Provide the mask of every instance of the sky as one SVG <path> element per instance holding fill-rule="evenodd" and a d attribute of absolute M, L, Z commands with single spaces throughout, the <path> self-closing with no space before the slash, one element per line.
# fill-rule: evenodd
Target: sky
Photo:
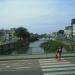
<path fill-rule="evenodd" d="M 46 33 L 55 32 L 61 29 L 62 29 L 66 28 L 64 27 L 70 25 L 71 21 L 71 19 L 75 18 L 75 0 L 0 0 L 0 29 L 8 29 L 18 27 L 22 27 L 22 26 L 28 29 L 29 32 L 36 33 Z"/>

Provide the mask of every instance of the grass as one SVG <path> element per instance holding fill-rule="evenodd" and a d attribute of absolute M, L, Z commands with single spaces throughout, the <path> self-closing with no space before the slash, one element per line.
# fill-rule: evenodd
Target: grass
<path fill-rule="evenodd" d="M 49 41 L 41 44 L 41 47 L 44 49 L 45 53 L 51 53 L 56 52 L 57 48 L 62 45 L 62 43 L 58 41 L 50 40 Z"/>
<path fill-rule="evenodd" d="M 67 50 L 69 51 L 67 52 L 71 52 L 75 51 L 75 41 L 65 40 L 58 40 L 56 41 L 62 42 L 62 43 Z"/>
<path fill-rule="evenodd" d="M 41 44 L 40 46 L 44 49 L 45 53 L 51 53 L 56 52 L 57 48 L 62 45 L 67 51 L 67 52 L 71 52 L 70 53 L 75 51 L 75 41 L 65 40 L 50 40 L 46 42 Z"/>

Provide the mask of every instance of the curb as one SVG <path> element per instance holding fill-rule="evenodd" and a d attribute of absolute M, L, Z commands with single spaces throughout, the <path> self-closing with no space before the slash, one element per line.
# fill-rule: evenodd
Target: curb
<path fill-rule="evenodd" d="M 4 61 L 15 60 L 20 60 L 31 59 L 45 59 L 46 58 L 46 59 L 50 58 L 54 58 L 56 57 L 51 57 L 47 56 L 49 57 L 40 57 L 32 58 L 33 57 L 29 58 L 12 58 L 0 59 L 0 61 Z M 70 58 L 68 57 L 75 57 L 75 56 L 62 56 L 62 58 L 66 57 Z"/>

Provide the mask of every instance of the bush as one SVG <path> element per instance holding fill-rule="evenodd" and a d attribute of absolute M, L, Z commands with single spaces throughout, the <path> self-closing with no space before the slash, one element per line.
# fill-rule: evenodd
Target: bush
<path fill-rule="evenodd" d="M 62 43 L 58 42 L 59 41 L 50 40 L 49 41 L 41 44 L 41 47 L 44 49 L 45 53 L 49 53 L 56 52 L 57 48 L 60 46 L 62 46 Z"/>

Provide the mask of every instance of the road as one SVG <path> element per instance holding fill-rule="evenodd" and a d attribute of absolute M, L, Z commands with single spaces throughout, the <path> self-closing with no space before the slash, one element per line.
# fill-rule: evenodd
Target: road
<path fill-rule="evenodd" d="M 49 58 L 47 59 L 34 59 L 20 60 L 14 60 L 4 61 L 0 61 L 0 75 L 75 75 L 75 62 L 74 64 L 75 60 L 74 62 L 75 58 L 62 58 L 61 61 L 59 61 L 54 58 Z"/>
<path fill-rule="evenodd" d="M 7 61 L 0 61 L 0 75 L 43 75 L 41 71 L 40 66 L 38 62 L 38 60 L 11 60 Z"/>
<path fill-rule="evenodd" d="M 65 59 L 74 64 L 75 64 L 75 57 L 68 57 L 70 58 L 65 58 Z"/>

